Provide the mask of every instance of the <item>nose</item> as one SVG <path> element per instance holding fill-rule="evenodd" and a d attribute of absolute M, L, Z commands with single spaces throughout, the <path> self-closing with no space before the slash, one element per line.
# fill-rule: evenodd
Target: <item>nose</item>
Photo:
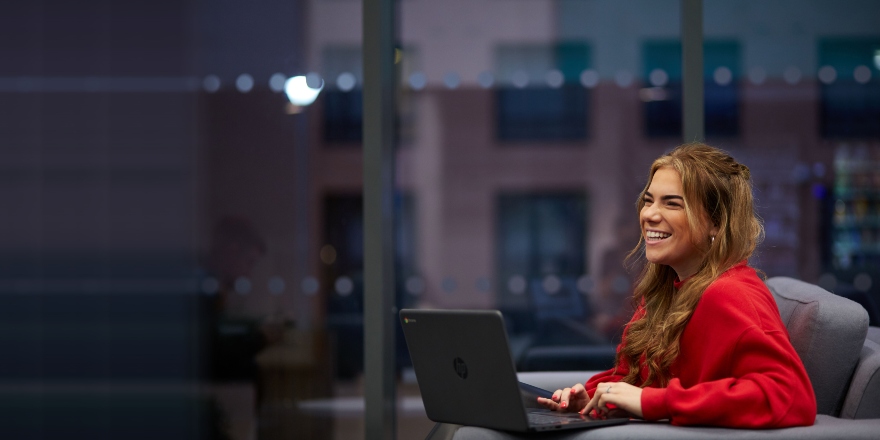
<path fill-rule="evenodd" d="M 660 222 L 660 216 L 659 209 L 653 204 L 651 205 L 643 207 L 641 213 L 641 217 L 643 221 L 652 222 Z"/>

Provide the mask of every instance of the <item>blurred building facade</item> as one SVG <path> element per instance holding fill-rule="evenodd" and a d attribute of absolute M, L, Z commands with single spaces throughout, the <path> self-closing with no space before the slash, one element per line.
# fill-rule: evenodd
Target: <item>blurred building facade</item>
<path fill-rule="evenodd" d="M 0 310 L 10 331 L 2 341 L 13 361 L 0 366 L 0 402 L 21 402 L 0 427 L 22 439 L 64 431 L 74 437 L 114 438 L 145 421 L 144 438 L 356 438 L 362 434 L 363 275 L 361 2 L 351 0 L 273 1 L 253 5 L 198 0 L 189 2 L 107 3 L 22 2 L 0 18 L 7 36 L 0 85 L 3 220 Z M 652 159 L 681 143 L 680 1 L 493 0 L 437 2 L 399 1 L 397 195 L 395 202 L 398 307 L 497 308 L 506 312 L 516 356 L 542 344 L 612 346 L 626 318 L 634 273 L 621 263 L 639 238 L 635 202 Z M 880 249 L 880 34 L 875 23 L 880 7 L 874 1 L 792 1 L 704 1 L 706 142 L 727 150 L 752 169 L 759 211 L 768 233 L 753 263 L 769 276 L 786 275 L 816 283 L 863 303 L 876 321 Z M 400 437 L 424 435 L 431 425 L 419 410 L 404 345 L 397 339 L 401 384 Z M 292 107 L 282 92 L 285 78 L 312 72 L 324 80 L 317 102 L 307 107 Z"/>

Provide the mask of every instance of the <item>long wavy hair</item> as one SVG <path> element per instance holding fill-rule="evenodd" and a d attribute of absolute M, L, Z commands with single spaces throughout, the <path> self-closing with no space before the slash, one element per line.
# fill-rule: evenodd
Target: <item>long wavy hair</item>
<path fill-rule="evenodd" d="M 727 152 L 701 143 L 690 143 L 678 147 L 655 160 L 651 166 L 648 181 L 637 202 L 638 213 L 645 206 L 644 197 L 654 175 L 660 168 L 672 168 L 681 176 L 685 212 L 695 247 L 703 254 L 703 260 L 697 272 L 678 290 L 673 286 L 678 274 L 669 266 L 645 261 L 633 298 L 635 304 L 644 304 L 644 312 L 631 323 L 624 336 L 624 343 L 617 355 L 617 366 L 624 360 L 630 369 L 622 381 L 643 387 L 656 383 L 666 387 L 670 378 L 670 367 L 680 353 L 680 338 L 704 291 L 717 277 L 733 266 L 751 256 L 764 234 L 762 222 L 755 213 L 749 168 L 735 161 Z M 630 259 L 644 255 L 644 233 L 639 242 L 629 255 Z M 718 228 L 714 239 L 708 235 L 712 225 Z M 647 379 L 643 381 L 641 376 L 644 366 L 648 369 Z"/>

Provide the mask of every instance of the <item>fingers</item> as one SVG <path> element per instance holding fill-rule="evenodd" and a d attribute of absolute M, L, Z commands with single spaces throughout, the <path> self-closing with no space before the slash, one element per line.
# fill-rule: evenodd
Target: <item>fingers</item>
<path fill-rule="evenodd" d="M 559 409 L 559 405 L 555 402 L 553 400 L 541 397 L 537 397 L 537 402 L 548 409 L 553 410 L 555 411 Z"/>
<path fill-rule="evenodd" d="M 581 403 L 586 399 L 586 393 L 582 384 L 577 384 L 570 388 L 559 389 L 555 391 L 549 399 L 545 398 L 537 398 L 538 403 L 552 410 L 565 411 L 575 411 L 579 408 Z"/>
<path fill-rule="evenodd" d="M 562 393 L 559 400 L 559 405 L 562 410 L 568 409 L 570 402 L 570 396 L 571 388 L 566 388 L 562 390 Z"/>
<path fill-rule="evenodd" d="M 592 411 L 596 409 L 598 404 L 598 400 L 600 396 L 599 390 L 597 389 L 592 398 L 588 401 L 586 406 L 579 412 L 582 414 L 588 414 Z"/>
<path fill-rule="evenodd" d="M 593 396 L 584 408 L 579 412 L 582 414 L 587 414 L 594 410 L 596 411 L 597 415 L 603 416 L 607 411 L 606 400 L 605 395 L 611 384 L 609 383 L 599 383 Z M 580 389 L 583 389 L 582 385 Z"/>

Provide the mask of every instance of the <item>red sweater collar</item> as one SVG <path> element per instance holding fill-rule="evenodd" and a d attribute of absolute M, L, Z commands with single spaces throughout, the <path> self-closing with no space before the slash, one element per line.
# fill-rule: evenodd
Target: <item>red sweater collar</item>
<path fill-rule="evenodd" d="M 683 285 L 693 277 L 693 274 L 683 280 L 679 280 L 677 276 L 674 282 L 674 286 L 676 290 L 680 289 Z M 747 260 L 744 260 L 731 267 L 727 271 L 723 272 L 726 273 L 732 269 L 747 265 Z"/>

